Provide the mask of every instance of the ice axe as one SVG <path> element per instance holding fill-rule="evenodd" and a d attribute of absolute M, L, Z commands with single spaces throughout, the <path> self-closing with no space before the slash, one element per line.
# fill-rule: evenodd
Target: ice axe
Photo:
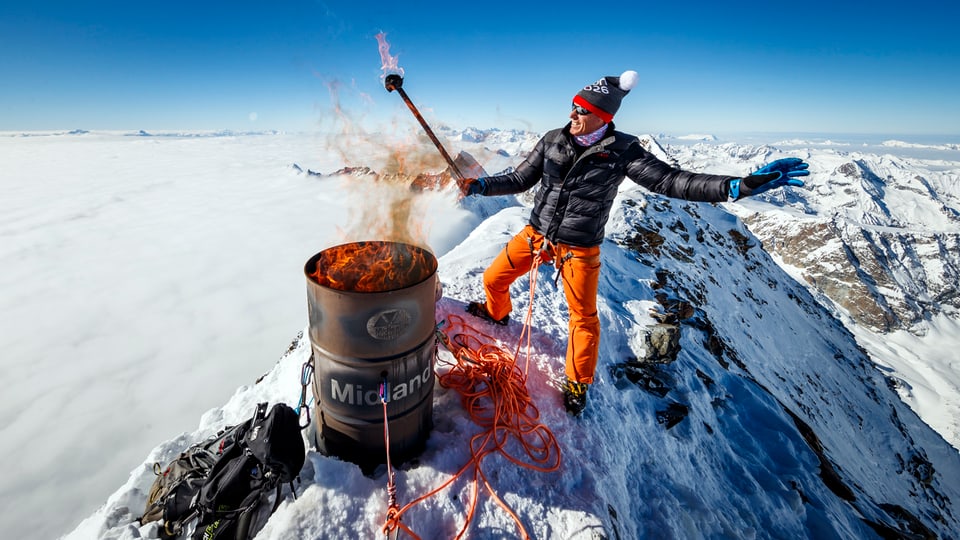
<path fill-rule="evenodd" d="M 434 144 L 449 166 L 453 174 L 457 180 L 458 186 L 462 187 L 465 179 L 459 168 L 444 148 L 417 108 L 410 99 L 402 87 L 403 83 L 403 78 L 397 74 L 390 74 L 385 77 L 384 84 L 387 91 L 390 92 L 396 90 L 423 128 L 430 139 Z"/>

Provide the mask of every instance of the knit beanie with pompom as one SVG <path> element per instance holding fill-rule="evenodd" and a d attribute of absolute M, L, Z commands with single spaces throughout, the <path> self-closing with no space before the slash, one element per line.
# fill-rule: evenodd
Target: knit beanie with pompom
<path fill-rule="evenodd" d="M 638 82 L 638 75 L 636 71 L 629 70 L 622 73 L 619 77 L 607 76 L 602 78 L 592 85 L 588 85 L 578 92 L 573 99 L 573 103 L 587 109 L 608 124 L 620 107 L 621 101 Z"/>

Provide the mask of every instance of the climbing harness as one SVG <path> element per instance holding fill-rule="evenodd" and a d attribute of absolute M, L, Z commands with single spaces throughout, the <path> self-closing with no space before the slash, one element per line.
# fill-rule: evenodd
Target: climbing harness
<path fill-rule="evenodd" d="M 527 240 L 533 258 L 531 269 L 531 278 L 534 278 L 533 269 L 541 264 L 550 264 L 554 265 L 557 271 L 554 278 L 554 287 L 556 287 L 561 276 L 564 264 L 574 256 L 573 252 L 568 249 L 559 258 L 555 256 L 561 251 L 560 246 L 555 245 L 547 239 L 543 238 L 540 248 L 535 247 L 532 236 L 528 236 Z M 535 286 L 531 282 L 531 289 Z"/>
<path fill-rule="evenodd" d="M 533 237 L 528 235 L 527 240 L 533 259 L 533 265 L 546 264 L 551 264 L 553 261 L 553 254 L 554 250 L 551 242 L 545 238 L 543 238 L 540 248 L 535 248 Z"/>

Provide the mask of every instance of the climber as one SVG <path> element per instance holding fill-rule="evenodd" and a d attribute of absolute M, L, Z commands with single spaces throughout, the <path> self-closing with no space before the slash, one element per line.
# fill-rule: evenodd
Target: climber
<path fill-rule="evenodd" d="M 669 197 L 693 201 L 719 202 L 739 199 L 784 186 L 803 186 L 798 177 L 809 175 L 808 165 L 799 158 L 786 158 L 775 161 L 744 177 L 693 173 L 673 168 L 642 148 L 637 137 L 617 131 L 612 120 L 624 98 L 637 83 L 637 71 L 627 71 L 618 76 L 606 76 L 575 93 L 567 126 L 547 132 L 515 171 L 505 175 L 465 179 L 461 188 L 464 195 L 494 196 L 520 193 L 538 186 L 528 224 L 510 240 L 483 274 L 485 301 L 468 303 L 467 312 L 502 326 L 507 324 L 512 307 L 509 290 L 511 284 L 535 264 L 555 264 L 561 277 L 569 312 L 569 333 L 565 361 L 564 406 L 569 413 L 579 416 L 586 406 L 588 386 L 593 383 L 599 348 L 600 326 L 597 303 L 601 245 L 607 220 L 619 185 L 626 177 L 649 190 Z"/>

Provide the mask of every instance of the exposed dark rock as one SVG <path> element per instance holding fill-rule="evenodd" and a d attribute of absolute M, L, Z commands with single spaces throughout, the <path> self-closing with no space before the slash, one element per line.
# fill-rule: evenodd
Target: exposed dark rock
<path fill-rule="evenodd" d="M 755 246 L 747 236 L 735 229 L 729 229 L 728 234 L 733 241 L 737 251 L 742 255 L 745 256 L 750 249 Z"/>
<path fill-rule="evenodd" d="M 621 540 L 621 535 L 619 531 L 620 527 L 618 514 L 613 506 L 607 503 L 608 514 L 611 520 L 612 526 L 613 535 L 615 540 Z"/>
<path fill-rule="evenodd" d="M 617 381 L 618 389 L 625 386 L 619 383 L 625 380 L 660 398 L 666 396 L 670 391 L 673 385 L 673 380 L 668 374 L 659 369 L 659 365 L 644 363 L 635 358 L 631 358 L 626 361 L 610 365 L 611 376 Z"/>
<path fill-rule="evenodd" d="M 656 416 L 658 423 L 663 424 L 666 429 L 670 429 L 685 419 L 689 413 L 689 407 L 680 403 L 672 402 L 664 409 L 656 411 Z"/>
<path fill-rule="evenodd" d="M 888 540 L 935 540 L 938 536 L 927 527 L 914 515 L 900 505 L 884 503 L 878 506 L 895 521 L 898 527 L 866 519 L 862 520 L 882 538 Z"/>
<path fill-rule="evenodd" d="M 635 227 L 637 234 L 626 240 L 626 246 L 632 250 L 640 254 L 651 254 L 656 257 L 660 256 L 661 252 L 661 248 L 666 239 L 656 231 L 648 227 L 641 223 L 637 223 Z"/>
<path fill-rule="evenodd" d="M 784 411 L 791 417 L 798 430 L 811 449 L 817 456 L 820 462 L 820 476 L 826 486 L 835 494 L 839 497 L 847 501 L 855 501 L 856 497 L 852 490 L 843 482 L 843 480 L 826 454 L 819 438 L 811 427 L 798 416 L 784 406 Z"/>
<path fill-rule="evenodd" d="M 661 291 L 656 293 L 655 297 L 657 301 L 663 308 L 663 312 L 656 311 L 652 311 L 650 315 L 662 323 L 673 324 L 694 316 L 696 310 L 687 300 L 670 295 L 666 291 Z"/>
<path fill-rule="evenodd" d="M 658 323 L 652 327 L 649 333 L 645 336 L 646 348 L 644 362 L 653 363 L 669 363 L 675 361 L 681 349 L 680 344 L 680 327 L 675 324 L 668 324 Z"/>

